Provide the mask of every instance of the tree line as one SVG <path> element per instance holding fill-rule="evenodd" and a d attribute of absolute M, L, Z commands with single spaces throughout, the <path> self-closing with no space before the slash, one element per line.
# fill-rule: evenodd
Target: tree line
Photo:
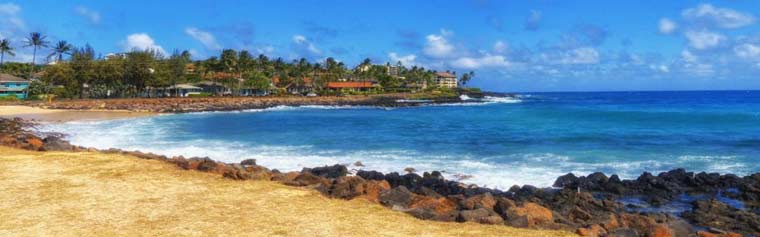
<path fill-rule="evenodd" d="M 32 64 L 4 63 L 5 54 L 13 56 L 15 50 L 8 39 L 0 39 L 0 68 L 3 72 L 27 78 L 36 78 L 29 89 L 30 95 L 43 94 L 55 94 L 60 97 L 71 98 L 102 98 L 150 96 L 150 89 L 175 88 L 177 84 L 207 81 L 224 85 L 234 93 L 242 88 L 261 89 L 265 90 L 290 86 L 302 86 L 309 82 L 318 90 L 333 81 L 377 81 L 385 91 L 402 91 L 410 85 L 426 83 L 431 85 L 435 75 L 435 71 L 416 66 L 406 67 L 402 63 L 377 65 L 367 58 L 351 70 L 343 63 L 331 57 L 319 62 L 311 62 L 304 58 L 288 61 L 280 57 L 272 59 L 262 54 L 255 56 L 246 50 L 223 49 L 219 56 L 213 56 L 203 60 L 193 60 L 189 51 L 174 50 L 169 56 L 155 49 L 133 49 L 128 52 L 101 56 L 88 44 L 81 47 L 74 46 L 65 41 L 59 41 L 51 45 L 44 35 L 35 32 L 29 34 L 23 42 L 23 47 L 33 48 Z M 50 52 L 46 57 L 51 63 L 44 65 L 36 65 L 38 51 L 49 48 Z M 461 75 L 462 84 L 468 81 L 475 75 L 471 72 Z M 392 76 L 389 72 L 391 66 L 396 71 Z"/>

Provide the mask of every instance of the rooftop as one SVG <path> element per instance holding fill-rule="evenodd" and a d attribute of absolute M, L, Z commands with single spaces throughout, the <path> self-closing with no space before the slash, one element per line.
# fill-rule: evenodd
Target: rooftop
<path fill-rule="evenodd" d="M 28 80 L 18 77 L 9 74 L 1 73 L 0 74 L 0 82 L 29 82 Z"/>
<path fill-rule="evenodd" d="M 452 78 L 456 78 L 456 75 L 452 74 L 448 72 L 436 72 L 436 76 L 439 77 Z"/>
<path fill-rule="evenodd" d="M 374 87 L 373 83 L 368 81 L 364 82 L 329 82 L 327 85 L 328 88 L 370 88 Z"/>

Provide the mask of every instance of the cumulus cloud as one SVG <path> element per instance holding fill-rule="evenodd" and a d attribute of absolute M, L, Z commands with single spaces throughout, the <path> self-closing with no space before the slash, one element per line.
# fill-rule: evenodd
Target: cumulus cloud
<path fill-rule="evenodd" d="M 684 34 L 690 46 L 696 49 L 702 50 L 707 49 L 713 48 L 717 46 L 722 42 L 726 40 L 726 37 L 721 34 L 704 30 L 699 31 L 689 31 Z"/>
<path fill-rule="evenodd" d="M 681 53 L 681 59 L 686 62 L 693 63 L 693 62 L 697 62 L 698 58 L 692 53 L 688 50 L 683 50 Z"/>
<path fill-rule="evenodd" d="M 75 12 L 81 16 L 85 17 L 90 23 L 95 24 L 99 24 L 101 20 L 101 16 L 99 12 L 94 10 L 92 10 L 82 6 L 79 6 L 75 8 Z"/>
<path fill-rule="evenodd" d="M 741 44 L 734 47 L 733 50 L 736 56 L 740 58 L 752 60 L 756 60 L 760 59 L 760 46 L 754 44 L 744 43 L 745 44 Z"/>
<path fill-rule="evenodd" d="M 215 38 L 211 33 L 204 31 L 201 30 L 194 27 L 189 27 L 185 29 L 185 33 L 201 43 L 208 49 L 214 50 L 219 49 L 221 49 L 221 45 L 217 42 Z"/>
<path fill-rule="evenodd" d="M 322 51 L 318 48 L 317 48 L 315 44 L 302 35 L 294 35 L 292 38 L 292 47 L 296 52 L 301 57 L 313 58 L 322 54 Z"/>
<path fill-rule="evenodd" d="M 414 65 L 418 64 L 415 61 L 417 57 L 416 55 L 412 54 L 401 56 L 394 52 L 390 52 L 388 55 L 390 62 L 395 64 L 396 62 L 400 62 L 404 65 L 408 66 L 410 65 Z"/>
<path fill-rule="evenodd" d="M 490 68 L 493 67 L 505 67 L 510 66 L 510 62 L 503 56 L 497 55 L 485 55 L 480 57 L 462 57 L 455 60 L 451 62 L 454 67 L 468 69 Z"/>
<path fill-rule="evenodd" d="M 548 63 L 553 64 L 594 64 L 599 63 L 600 56 L 597 50 L 593 48 L 589 47 L 583 47 L 570 50 L 566 50 L 555 52 L 545 53 L 540 56 Z"/>
<path fill-rule="evenodd" d="M 730 29 L 737 28 L 753 24 L 755 21 L 755 17 L 750 14 L 744 13 L 728 8 L 717 8 L 710 4 L 701 4 L 693 8 L 689 8 L 682 11 L 682 16 L 687 19 L 703 23 L 717 26 L 717 27 Z"/>
<path fill-rule="evenodd" d="M 143 50 L 148 50 L 150 49 L 155 50 L 165 55 L 166 55 L 166 51 L 159 45 L 155 43 L 155 42 L 148 34 L 144 33 L 136 33 L 134 34 L 128 35 L 126 40 L 124 43 L 124 50 L 130 50 L 134 49 Z"/>
<path fill-rule="evenodd" d="M 427 55 L 434 58 L 444 58 L 451 57 L 455 51 L 455 47 L 447 41 L 447 37 L 451 36 L 453 33 L 442 28 L 440 34 L 431 34 L 426 37 L 426 43 L 423 52 Z"/>
<path fill-rule="evenodd" d="M 524 28 L 525 30 L 534 31 L 539 29 L 542 18 L 542 14 L 540 11 L 532 10 L 529 15 L 526 19 L 524 23 Z"/>
<path fill-rule="evenodd" d="M 659 22 L 659 32 L 662 34 L 670 34 L 674 32 L 677 28 L 677 24 L 673 21 L 667 18 L 661 18 Z"/>

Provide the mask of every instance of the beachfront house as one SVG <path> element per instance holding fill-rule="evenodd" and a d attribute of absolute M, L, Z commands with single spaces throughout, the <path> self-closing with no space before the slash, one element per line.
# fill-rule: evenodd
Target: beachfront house
<path fill-rule="evenodd" d="M 213 95 L 226 95 L 231 94 L 230 90 L 225 86 L 222 83 L 210 81 L 202 81 L 198 83 L 197 82 L 196 86 L 201 88 L 203 93 L 207 93 Z"/>
<path fill-rule="evenodd" d="M 29 80 L 3 73 L 4 74 L 0 74 L 0 97 L 9 97 L 14 96 L 17 98 L 23 99 L 27 97 L 27 89 L 29 86 Z"/>
<path fill-rule="evenodd" d="M 436 85 L 440 88 L 457 88 L 458 84 L 457 76 L 453 74 L 448 72 L 436 72 L 435 75 L 435 81 Z"/>
<path fill-rule="evenodd" d="M 326 88 L 332 91 L 370 91 L 376 89 L 378 85 L 374 82 L 370 81 L 350 81 L 348 82 L 328 82 Z"/>
<path fill-rule="evenodd" d="M 189 84 L 178 84 L 175 86 L 171 86 L 167 88 L 167 90 L 169 94 L 181 97 L 187 97 L 191 95 L 196 95 L 200 94 L 203 90 L 203 88 L 199 87 Z"/>

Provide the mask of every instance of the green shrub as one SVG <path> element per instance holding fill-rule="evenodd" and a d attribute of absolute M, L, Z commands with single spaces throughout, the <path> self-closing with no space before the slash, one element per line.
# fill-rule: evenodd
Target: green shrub
<path fill-rule="evenodd" d="M 0 101 L 8 102 L 12 102 L 19 101 L 19 98 L 14 94 L 10 94 L 12 95 L 2 96 L 0 97 Z"/>

